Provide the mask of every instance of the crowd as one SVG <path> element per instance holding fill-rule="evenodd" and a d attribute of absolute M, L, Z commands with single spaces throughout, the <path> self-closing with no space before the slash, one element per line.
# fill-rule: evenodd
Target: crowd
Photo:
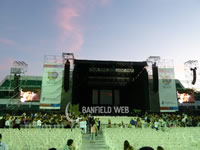
<path fill-rule="evenodd" d="M 30 114 L 23 113 L 22 115 L 18 116 L 14 116 L 7 114 L 0 119 L 0 128 L 16 128 L 21 129 L 22 127 L 27 128 L 70 128 L 72 129 L 77 127 L 82 129 L 82 134 L 89 133 L 91 134 L 90 142 L 92 143 L 95 142 L 95 138 L 100 130 L 101 123 L 99 118 L 95 118 L 90 115 L 82 115 L 76 116 L 70 115 L 70 118 L 75 121 L 71 121 L 67 120 L 66 116 L 62 114 L 50 114 L 46 113 L 44 114 L 40 113 Z M 172 128 L 173 127 L 195 127 L 200 126 L 200 116 L 195 116 L 184 114 L 169 114 L 165 113 L 161 114 L 149 114 L 147 113 L 142 116 L 137 116 L 130 120 L 130 122 L 125 122 L 123 121 L 119 124 L 112 124 L 111 119 L 108 119 L 107 128 L 121 127 L 122 128 L 131 128 L 134 126 L 137 128 L 152 128 L 158 130 L 162 130 L 164 131 L 166 127 Z M 64 149 L 67 150 L 67 149 L 74 150 L 73 141 L 71 138 L 67 143 Z M 133 150 L 134 148 L 130 145 L 128 141 L 124 141 L 124 150 Z M 147 150 L 151 150 L 151 147 L 144 147 L 139 150 Z M 3 144 L 1 141 L 2 136 L 0 133 L 0 150 Z M 158 146 L 157 150 L 163 150 L 163 147 Z"/>
<path fill-rule="evenodd" d="M 177 114 L 179 115 L 171 114 L 159 114 L 161 115 L 155 114 L 146 114 L 144 117 L 144 127 L 149 127 L 149 126 L 153 128 L 153 127 L 158 128 L 158 126 L 163 127 L 193 127 L 200 126 L 200 116 L 195 116 L 184 114 Z"/>
<path fill-rule="evenodd" d="M 37 113 L 28 115 L 25 113 L 21 114 L 23 115 L 17 116 L 13 116 L 9 114 L 4 115 L 2 119 L 0 121 L 0 128 L 19 128 L 20 130 L 20 127 L 36 127 L 40 128 L 46 125 L 51 125 L 52 127 L 57 124 L 67 126 L 68 123 L 67 120 L 64 115 L 58 114 L 50 114 L 44 113 L 46 114 Z"/>
<path fill-rule="evenodd" d="M 9 114 L 7 114 L 0 119 L 0 128 L 6 128 L 4 129 L 13 128 L 18 128 L 19 130 L 22 128 L 69 128 L 73 131 L 73 128 L 81 128 L 82 130 L 83 135 L 87 133 L 91 134 L 90 141 L 91 143 L 95 142 L 95 137 L 97 136 L 98 132 L 100 129 L 100 121 L 97 117 L 96 119 L 90 115 L 82 115 L 76 116 L 70 115 L 70 117 L 74 121 L 70 121 L 64 116 L 66 115 L 58 114 L 50 114 L 44 113 L 46 114 L 37 113 L 28 115 L 25 113 L 21 114 L 23 115 L 17 116 L 12 116 Z M 73 145 L 73 140 L 71 139 L 69 140 L 68 140 L 66 146 L 65 144 L 64 150 L 75 150 L 75 148 Z M 56 148 L 51 148 L 51 150 L 53 150 Z M 2 146 L 0 149 L 1 150 Z"/>
<path fill-rule="evenodd" d="M 124 142 L 124 150 L 134 150 L 134 149 L 129 143 L 126 139 Z M 151 147 L 147 146 L 146 147 L 142 147 L 138 150 L 155 150 Z M 157 150 L 164 150 L 164 148 L 160 146 L 159 147 L 158 145 Z"/>
<path fill-rule="evenodd" d="M 71 118 L 75 121 L 70 121 L 62 114 L 50 114 L 44 113 L 46 114 L 38 113 L 26 115 L 28 114 L 24 113 L 22 115 L 18 116 L 12 116 L 9 114 L 4 115 L 0 120 L 0 128 L 18 128 L 22 127 L 29 128 L 35 127 L 39 128 L 44 127 L 59 127 L 70 128 L 77 127 L 77 125 L 84 130 L 84 133 L 87 133 L 90 128 L 90 125 L 94 122 L 96 123 L 98 130 L 100 127 L 100 120 L 99 118 L 95 118 L 90 115 L 83 115 L 75 116 L 71 115 L 70 118 Z M 200 126 L 200 116 L 195 116 L 184 114 L 179 114 L 179 115 L 163 113 L 164 114 L 150 114 L 146 113 L 145 115 L 139 117 L 139 116 L 133 119 L 132 118 L 130 122 L 123 122 L 123 121 L 117 125 L 124 128 L 127 127 L 132 127 L 132 124 L 133 125 L 139 128 L 144 127 L 158 128 L 159 127 L 193 127 Z M 109 119 L 107 125 L 110 128 L 116 126 L 116 124 L 111 124 L 111 119 Z"/>
<path fill-rule="evenodd" d="M 120 122 L 122 123 L 116 124 L 117 123 L 112 124 L 110 119 L 108 119 L 108 123 L 107 127 L 109 128 L 114 127 L 119 127 L 126 128 L 124 127 L 130 128 L 134 126 L 137 128 L 142 128 L 142 127 L 146 128 L 150 127 L 151 128 L 155 128 L 156 130 L 160 129 L 164 129 L 166 127 L 200 127 L 200 116 L 193 116 L 185 114 L 178 115 L 172 114 L 150 114 L 146 113 L 145 115 L 140 117 L 138 116 L 134 118 L 131 119 L 130 122 L 123 123 L 125 122 L 123 121 Z"/>
<path fill-rule="evenodd" d="M 17 116 L 12 116 L 9 114 L 7 114 L 1 118 L 0 119 L 0 128 L 17 128 L 19 129 L 23 127 L 24 128 L 74 128 L 78 126 L 79 127 L 82 129 L 83 129 L 83 133 L 88 133 L 90 128 L 90 126 L 94 121 L 97 126 L 98 130 L 100 127 L 100 121 L 98 118 L 94 119 L 95 118 L 90 115 L 83 115 L 75 116 L 71 115 L 70 117 L 75 121 L 70 121 L 62 114 L 50 114 L 44 113 L 46 114 L 38 113 L 28 115 L 25 113 L 21 114 L 23 115 Z"/>
<path fill-rule="evenodd" d="M 166 128 L 185 127 L 200 127 L 200 116 L 196 115 L 179 114 L 167 113 L 158 114 L 150 113 L 145 113 L 143 116 L 139 115 L 131 118 L 129 122 L 120 121 L 122 122 L 117 124 L 115 123 L 112 124 L 111 119 L 108 119 L 107 128 L 150 128 L 155 129 L 156 131 L 160 130 L 165 132 Z M 126 140 L 124 143 L 124 150 L 133 150 L 134 148 L 130 145 L 128 141 Z M 138 150 L 153 150 L 153 148 L 151 147 L 143 147 Z M 158 145 L 157 150 L 164 150 L 164 148 Z"/>

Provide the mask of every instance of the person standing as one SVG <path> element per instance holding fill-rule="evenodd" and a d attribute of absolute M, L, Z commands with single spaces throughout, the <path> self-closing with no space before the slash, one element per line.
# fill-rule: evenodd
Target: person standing
<path fill-rule="evenodd" d="M 107 128 L 111 128 L 112 126 L 111 121 L 112 120 L 108 119 L 108 124 Z"/>
<path fill-rule="evenodd" d="M 20 125 L 21 121 L 20 117 L 17 117 L 15 121 L 15 127 L 19 129 L 20 131 Z"/>
<path fill-rule="evenodd" d="M 37 128 L 41 128 L 42 127 L 42 123 L 40 119 L 40 117 L 37 121 Z"/>
<path fill-rule="evenodd" d="M 3 143 L 2 140 L 2 135 L 0 133 L 0 150 L 8 150 L 8 148 L 7 144 Z"/>
<path fill-rule="evenodd" d="M 138 128 L 142 128 L 142 123 L 140 119 L 141 118 L 137 118 L 136 128 L 137 127 Z"/>
<path fill-rule="evenodd" d="M 97 125 L 98 131 L 100 131 L 100 129 L 101 123 L 99 117 L 97 121 L 98 127 Z"/>
<path fill-rule="evenodd" d="M 154 126 L 156 130 L 157 132 L 158 130 L 159 124 L 158 120 L 155 120 L 154 125 Z"/>
<path fill-rule="evenodd" d="M 5 128 L 10 128 L 10 121 L 8 117 L 5 122 Z"/>
<path fill-rule="evenodd" d="M 0 128 L 4 128 L 5 126 L 5 120 L 6 122 L 5 117 L 1 118 L 3 119 L 0 118 Z"/>
<path fill-rule="evenodd" d="M 86 134 L 87 130 L 87 121 L 83 118 L 80 122 L 80 128 L 84 131 L 82 132 Z"/>
<path fill-rule="evenodd" d="M 99 118 L 96 118 L 95 121 L 97 126 L 98 132 L 99 134 L 100 130 L 100 122 Z M 97 133 L 96 131 L 96 135 L 97 137 Z"/>
<path fill-rule="evenodd" d="M 97 127 L 95 123 L 95 121 L 94 121 L 91 126 L 91 135 L 90 140 L 91 144 L 93 142 L 95 142 L 95 135 L 97 131 Z"/>

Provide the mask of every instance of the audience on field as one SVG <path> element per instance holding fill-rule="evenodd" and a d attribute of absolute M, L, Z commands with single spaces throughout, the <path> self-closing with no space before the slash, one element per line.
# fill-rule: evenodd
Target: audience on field
<path fill-rule="evenodd" d="M 20 127 L 29 127 L 33 128 L 37 127 L 40 128 L 51 127 L 53 128 L 58 127 L 73 128 L 81 125 L 80 121 L 84 121 L 84 123 L 82 124 L 87 124 L 85 128 L 85 125 L 84 125 L 83 130 L 84 128 L 84 133 L 89 132 L 90 132 L 90 125 L 92 120 L 94 120 L 91 116 L 87 115 L 83 116 L 84 115 L 74 116 L 72 115 L 69 117 L 74 118 L 74 122 L 68 121 L 65 115 L 59 114 L 52 114 L 44 113 L 46 114 L 38 113 L 28 115 L 24 113 L 20 116 L 12 116 L 9 114 L 7 114 L 0 119 L 0 128 L 16 128 L 20 129 Z M 149 127 L 154 129 L 161 130 L 160 129 L 164 131 L 164 128 L 167 127 L 171 128 L 176 127 L 191 127 L 200 126 L 200 116 L 196 116 L 183 114 L 174 115 L 176 114 L 147 114 L 147 113 L 143 116 L 138 117 L 135 119 L 131 119 L 130 122 L 124 122 L 122 121 L 118 126 L 123 128 L 127 127 L 132 128 L 130 127 L 135 126 L 137 128 L 143 128 L 141 127 L 147 128 Z M 107 126 L 108 128 L 115 127 L 116 127 L 116 125 L 112 124 L 110 119 L 109 118 Z M 98 130 L 100 129 L 100 121 L 99 119 L 95 119 Z"/>
<path fill-rule="evenodd" d="M 70 128 L 72 129 L 78 127 L 83 129 L 83 133 L 90 133 L 91 135 L 90 141 L 93 142 L 95 141 L 95 135 L 96 137 L 101 127 L 101 123 L 99 118 L 94 119 L 91 115 L 83 115 L 75 116 L 70 113 L 70 118 L 73 118 L 74 122 L 68 121 L 64 114 L 51 114 L 45 113 L 46 114 L 39 113 L 31 114 L 29 115 L 24 113 L 20 116 L 14 116 L 7 114 L 0 119 L 0 128 L 16 128 L 21 129 L 21 127 L 30 128 L 58 128 L 62 127 L 66 128 Z M 108 119 L 107 127 L 110 128 L 116 127 L 127 128 L 133 128 L 131 127 L 140 128 L 151 128 L 158 131 L 158 130 L 165 131 L 166 128 L 183 127 L 193 127 L 200 126 L 200 116 L 181 114 L 166 113 L 158 114 L 151 113 L 149 114 L 147 113 L 143 116 L 137 116 L 133 118 L 128 122 L 121 121 L 120 125 L 115 125 L 111 123 L 111 119 Z M 67 145 L 64 147 L 67 149 L 72 149 L 74 148 L 73 144 L 73 140 L 68 140 Z M 124 149 L 129 150 L 133 149 L 133 147 L 129 145 L 128 141 L 124 141 Z M 151 147 L 144 147 L 139 150 L 151 150 Z M 157 146 L 157 150 L 165 150 L 161 146 Z M 7 145 L 1 142 L 2 135 L 0 135 L 0 145 Z"/>

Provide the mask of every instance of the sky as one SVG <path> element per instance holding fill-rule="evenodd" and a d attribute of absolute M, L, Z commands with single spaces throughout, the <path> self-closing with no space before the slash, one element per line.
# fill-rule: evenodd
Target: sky
<path fill-rule="evenodd" d="M 0 0 L 0 81 L 10 73 L 10 69 L 14 60 L 27 62 L 28 66 L 28 70 L 27 75 L 42 75 L 44 58 L 45 55 L 54 55 L 61 56 L 63 52 L 73 52 L 76 59 L 108 60 L 131 61 L 144 61 L 150 56 L 159 56 L 163 59 L 170 59 L 174 61 L 175 71 L 175 77 L 181 79 L 185 79 L 184 66 L 184 62 L 191 60 L 200 60 L 200 0 Z"/>

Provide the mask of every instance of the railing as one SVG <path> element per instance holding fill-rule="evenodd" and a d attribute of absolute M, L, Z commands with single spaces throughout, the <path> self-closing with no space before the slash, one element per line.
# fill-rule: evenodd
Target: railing
<path fill-rule="evenodd" d="M 14 88 L 10 87 L 0 87 L 0 91 L 14 91 Z"/>

